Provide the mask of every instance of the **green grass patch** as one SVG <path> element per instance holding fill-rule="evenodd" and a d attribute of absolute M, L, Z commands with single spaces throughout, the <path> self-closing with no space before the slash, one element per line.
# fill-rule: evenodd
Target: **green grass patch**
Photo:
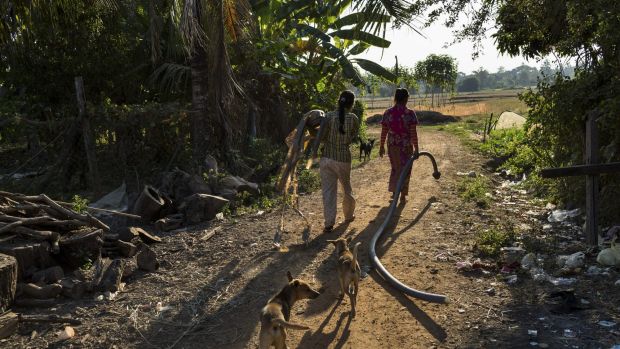
<path fill-rule="evenodd" d="M 478 176 L 474 178 L 468 177 L 464 178 L 459 182 L 458 187 L 459 193 L 461 197 L 466 201 L 476 203 L 479 207 L 483 208 L 487 208 L 490 206 L 491 200 L 487 195 L 490 191 L 490 181 L 486 177 Z"/>
<path fill-rule="evenodd" d="M 305 170 L 307 169 L 301 169 L 298 175 L 298 193 L 310 193 L 320 189 L 321 185 L 320 175 L 319 171 L 311 169 Z"/>
<path fill-rule="evenodd" d="M 511 245 L 516 239 L 516 234 L 513 229 L 507 228 L 491 227 L 493 228 L 477 231 L 475 238 L 475 245 L 474 249 L 483 257 L 498 257 L 500 253 L 501 248 Z"/>

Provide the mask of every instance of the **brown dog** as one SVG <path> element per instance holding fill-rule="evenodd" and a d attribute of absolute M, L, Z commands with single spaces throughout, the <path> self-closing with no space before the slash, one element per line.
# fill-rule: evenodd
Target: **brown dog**
<path fill-rule="evenodd" d="M 327 240 L 335 245 L 338 258 L 338 268 L 340 287 L 340 298 L 343 298 L 345 293 L 349 296 L 351 303 L 353 315 L 355 313 L 356 299 L 358 292 L 358 286 L 361 275 L 361 270 L 357 260 L 357 256 L 358 246 L 362 243 L 360 242 L 356 243 L 352 253 L 349 249 L 348 246 L 351 241 L 350 236 L 348 239 L 340 238 L 336 240 Z"/>
<path fill-rule="evenodd" d="M 289 348 L 286 344 L 286 329 L 304 330 L 308 330 L 309 327 L 289 322 L 291 309 L 295 302 L 302 299 L 314 299 L 318 297 L 320 293 L 312 289 L 309 284 L 299 279 L 293 279 L 290 272 L 286 271 L 289 282 L 278 294 L 271 298 L 267 304 L 261 311 L 261 327 L 259 337 L 259 349 L 266 349 L 273 345 L 278 349 Z"/>

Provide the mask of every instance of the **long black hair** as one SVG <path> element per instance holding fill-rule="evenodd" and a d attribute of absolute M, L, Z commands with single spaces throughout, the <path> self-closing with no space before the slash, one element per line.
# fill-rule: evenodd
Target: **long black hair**
<path fill-rule="evenodd" d="M 405 88 L 397 88 L 395 94 L 394 98 L 394 102 L 397 104 L 402 104 L 408 100 L 409 94 L 408 90 Z"/>
<path fill-rule="evenodd" d="M 338 102 L 339 127 L 340 134 L 345 134 L 344 126 L 345 118 L 345 112 L 353 106 L 355 98 L 355 96 L 353 92 L 349 90 L 345 90 L 340 94 Z"/>

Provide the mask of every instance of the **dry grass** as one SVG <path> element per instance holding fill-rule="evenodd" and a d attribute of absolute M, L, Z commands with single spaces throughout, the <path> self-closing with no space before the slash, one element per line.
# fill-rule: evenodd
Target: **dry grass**
<path fill-rule="evenodd" d="M 512 90 L 510 91 L 486 91 L 468 94 L 459 94 L 448 100 L 446 104 L 439 107 L 430 107 L 431 101 L 429 98 L 419 98 L 413 97 L 409 105 L 417 110 L 426 110 L 439 112 L 445 115 L 464 117 L 475 115 L 487 115 L 491 113 L 498 114 L 508 110 L 522 115 L 527 112 L 527 106 L 517 98 L 520 90 Z M 386 109 L 392 106 L 392 102 L 391 98 L 363 98 L 368 108 L 368 115 L 381 114 Z"/>

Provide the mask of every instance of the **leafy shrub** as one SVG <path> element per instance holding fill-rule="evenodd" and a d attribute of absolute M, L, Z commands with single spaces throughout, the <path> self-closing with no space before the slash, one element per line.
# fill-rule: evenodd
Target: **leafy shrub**
<path fill-rule="evenodd" d="M 515 232 L 510 228 L 501 228 L 493 227 L 493 228 L 481 230 L 476 233 L 475 241 L 475 250 L 481 255 L 487 257 L 495 257 L 499 256 L 500 250 L 503 247 L 510 245 L 516 238 Z"/>
<path fill-rule="evenodd" d="M 478 176 L 474 178 L 466 177 L 459 183 L 458 188 L 461 198 L 467 201 L 474 202 L 479 206 L 483 208 L 488 208 L 490 204 L 490 198 L 486 195 L 489 191 L 490 184 L 488 179 L 482 176 Z"/>
<path fill-rule="evenodd" d="M 352 111 L 359 119 L 359 137 L 366 142 L 367 138 L 367 125 L 365 120 L 366 116 L 366 107 L 365 103 L 356 98 Z"/>
<path fill-rule="evenodd" d="M 319 189 L 321 184 L 320 177 L 318 171 L 302 169 L 298 176 L 298 191 L 301 193 L 310 193 L 314 191 Z"/>
<path fill-rule="evenodd" d="M 74 195 L 72 199 L 72 209 L 77 212 L 82 214 L 86 212 L 88 206 L 89 200 L 78 195 Z"/>

